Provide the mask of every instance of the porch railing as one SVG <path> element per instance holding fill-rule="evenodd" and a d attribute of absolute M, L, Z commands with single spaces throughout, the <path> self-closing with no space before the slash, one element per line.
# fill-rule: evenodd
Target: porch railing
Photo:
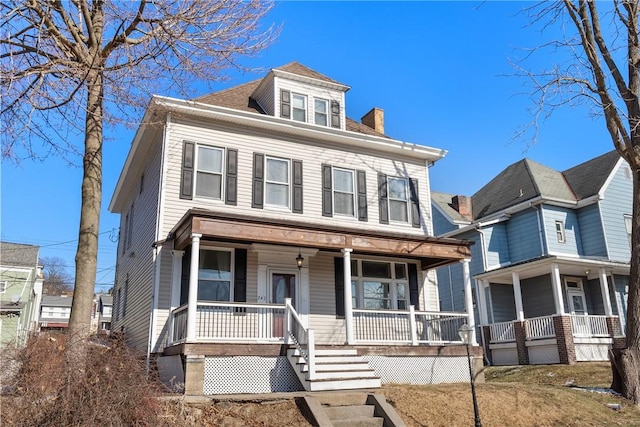
<path fill-rule="evenodd" d="M 540 317 L 530 318 L 526 320 L 528 323 L 528 338 L 533 340 L 538 339 L 550 338 L 555 337 L 555 330 L 553 322 L 553 316 L 542 316 Z"/>
<path fill-rule="evenodd" d="M 579 337 L 606 337 L 610 336 L 608 329 L 606 320 L 607 316 L 601 315 L 571 315 L 573 335 Z"/>
<path fill-rule="evenodd" d="M 490 331 L 490 339 L 492 343 L 508 342 L 515 341 L 515 332 L 514 325 L 513 321 L 509 321 L 505 322 L 494 323 L 489 325 Z"/>
<path fill-rule="evenodd" d="M 314 330 L 306 327 L 291 303 L 291 299 L 287 298 L 285 301 L 286 318 L 285 329 L 286 333 L 285 338 L 285 344 L 293 344 L 307 364 L 308 371 L 307 374 L 310 380 L 315 378 L 315 337 Z"/>
<path fill-rule="evenodd" d="M 229 341 L 283 340 L 285 336 L 284 322 L 285 314 L 285 305 L 221 302 L 198 302 L 196 313 L 196 339 L 204 341 L 220 340 Z M 185 305 L 173 310 L 172 343 L 180 342 L 186 339 L 187 321 L 187 306 Z"/>
<path fill-rule="evenodd" d="M 433 344 L 442 343 L 459 342 L 458 329 L 467 319 L 466 313 L 431 312 L 423 311 L 415 311 L 412 305 L 408 311 L 389 310 L 353 309 L 354 337 L 356 342 L 409 344 L 416 345 L 423 343 Z"/>

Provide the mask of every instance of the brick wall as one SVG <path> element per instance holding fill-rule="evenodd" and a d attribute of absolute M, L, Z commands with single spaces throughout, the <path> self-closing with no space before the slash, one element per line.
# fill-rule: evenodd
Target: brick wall
<path fill-rule="evenodd" d="M 559 315 L 553 317 L 553 321 L 556 337 L 560 364 L 575 364 L 576 360 L 575 347 L 573 337 L 571 319 L 570 315 Z"/>
<path fill-rule="evenodd" d="M 527 336 L 528 335 L 527 330 L 528 326 L 527 322 L 514 321 L 514 328 L 518 358 L 518 363 L 521 365 L 529 365 L 529 357 L 528 350 L 526 346 Z"/>

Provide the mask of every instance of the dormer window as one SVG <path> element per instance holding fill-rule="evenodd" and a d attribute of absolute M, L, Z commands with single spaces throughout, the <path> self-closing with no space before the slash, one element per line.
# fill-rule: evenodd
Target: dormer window
<path fill-rule="evenodd" d="M 298 94 L 292 93 L 292 118 L 297 121 L 306 122 L 306 96 Z"/>
<path fill-rule="evenodd" d="M 323 99 L 319 99 L 315 98 L 314 101 L 314 108 L 315 124 L 324 126 L 328 126 L 328 101 Z"/>

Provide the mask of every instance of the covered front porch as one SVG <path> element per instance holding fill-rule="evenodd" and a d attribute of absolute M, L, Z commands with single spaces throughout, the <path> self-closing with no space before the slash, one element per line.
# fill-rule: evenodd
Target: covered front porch
<path fill-rule="evenodd" d="M 344 374 L 358 379 L 366 387 L 370 376 L 389 383 L 394 376 L 412 379 L 401 370 L 415 370 L 415 363 L 430 363 L 433 369 L 424 375 L 443 383 L 447 363 L 466 363 L 466 354 L 457 330 L 465 323 L 473 326 L 473 312 L 451 313 L 439 311 L 432 268 L 454 262 L 462 262 L 466 273 L 466 286 L 471 296 L 471 281 L 468 273 L 469 243 L 451 239 L 440 239 L 416 235 L 319 228 L 300 223 L 259 221 L 254 218 L 216 215 L 207 211 L 191 211 L 174 230 L 171 241 L 171 306 L 157 343 L 164 355 L 180 354 L 186 361 L 187 370 L 199 363 L 205 379 L 210 371 L 220 375 L 230 358 L 252 372 L 252 377 L 271 376 L 278 370 L 278 378 L 287 377 L 287 370 L 298 370 L 300 383 L 306 388 L 324 386 L 335 378 L 327 378 L 327 358 L 358 357 L 351 365 L 363 365 L 362 370 Z M 211 293 L 202 287 L 215 282 L 217 292 Z M 258 362 L 269 366 L 261 372 L 253 370 Z M 471 350 L 481 363 L 481 350 L 477 347 Z M 281 367 L 282 359 L 290 361 L 291 369 Z M 359 388 L 353 381 L 349 387 L 343 384 L 338 388 Z M 460 369 L 461 381 L 469 376 Z M 228 261 L 231 268 L 218 267 Z M 409 350 L 423 347 L 430 349 L 425 351 Z M 217 267 L 207 266 L 211 260 Z M 295 387 L 293 380 L 286 387 Z"/>
<path fill-rule="evenodd" d="M 628 267 L 616 263 L 552 256 L 476 276 L 480 323 L 482 327 L 482 341 L 487 358 L 495 365 L 564 363 L 570 364 L 582 361 L 607 361 L 609 349 L 624 345 L 624 330 L 625 300 L 619 293 L 624 292 Z"/>

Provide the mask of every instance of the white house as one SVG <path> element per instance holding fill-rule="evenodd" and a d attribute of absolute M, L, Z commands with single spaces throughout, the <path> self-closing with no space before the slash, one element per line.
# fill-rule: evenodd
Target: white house
<path fill-rule="evenodd" d="M 375 387 L 383 383 L 467 381 L 466 354 L 460 344 L 456 329 L 464 323 L 473 323 L 473 315 L 440 312 L 434 267 L 461 262 L 467 272 L 471 244 L 453 238 L 433 238 L 428 167 L 446 155 L 443 150 L 393 139 L 384 133 L 383 111 L 374 107 L 359 123 L 345 116 L 347 86 L 295 62 L 270 70 L 264 78 L 190 101 L 154 96 L 137 131 L 110 204 L 110 211 L 122 214 L 111 330 L 124 333 L 129 343 L 155 356 L 162 367 L 169 359 L 184 367 L 187 393 L 230 393 Z M 352 360 L 351 368 L 330 363 L 337 360 Z M 481 363 L 481 348 L 472 348 Z M 464 286 L 471 288 L 468 274 Z"/>

